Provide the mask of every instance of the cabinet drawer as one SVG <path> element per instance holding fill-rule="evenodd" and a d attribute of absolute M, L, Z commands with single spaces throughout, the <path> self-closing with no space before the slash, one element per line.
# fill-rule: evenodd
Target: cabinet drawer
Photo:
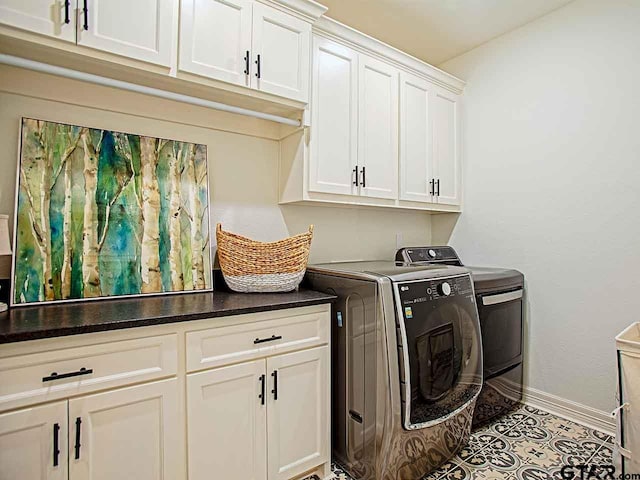
<path fill-rule="evenodd" d="M 38 403 L 103 389 L 174 375 L 177 370 L 177 339 L 175 334 L 166 335 L 68 348 L 64 349 L 15 356 L 0 359 L 0 411 L 34 403 Z"/>
<path fill-rule="evenodd" d="M 198 331 L 188 332 L 186 336 L 187 354 L 187 371 L 193 371 L 234 363 L 241 362 L 323 344 L 328 342 L 330 315 L 327 311 L 309 314 L 299 315 Z"/>

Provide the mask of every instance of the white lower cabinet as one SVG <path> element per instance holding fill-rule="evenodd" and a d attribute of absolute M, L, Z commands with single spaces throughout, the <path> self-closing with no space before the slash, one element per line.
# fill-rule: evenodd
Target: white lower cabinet
<path fill-rule="evenodd" d="M 176 455 L 179 445 L 178 389 L 176 378 L 86 396 L 2 414 L 0 416 L 0 480 L 111 480 L 119 478 L 125 471 L 128 478 L 139 480 L 156 480 L 180 478 L 180 466 Z"/>
<path fill-rule="evenodd" d="M 0 400 L 0 450 L 0 480 L 211 480 L 290 480 L 316 474 L 323 480 L 330 477 L 330 415 L 329 336 L 330 308 L 329 304 L 227 317 L 121 331 L 72 336 L 0 346 Z"/>
<path fill-rule="evenodd" d="M 328 360 L 329 356 L 328 345 L 308 350 L 281 355 L 267 359 L 267 371 L 270 384 L 267 415 L 268 463 L 269 480 L 285 480 L 305 472 L 317 465 L 328 460 L 329 450 L 329 378 Z"/>
<path fill-rule="evenodd" d="M 229 480 L 264 480 L 268 477 L 265 466 L 267 449 L 266 434 L 266 391 L 263 398 L 262 384 L 266 388 L 265 360 L 258 360 L 187 375 L 188 445 L 188 468 L 190 480 L 210 480 L 214 471 L 218 478 Z"/>
<path fill-rule="evenodd" d="M 176 455 L 179 445 L 178 387 L 176 379 L 171 379 L 77 398 L 69 401 L 69 480 L 111 480 L 119 478 L 125 471 L 128 478 L 139 480 L 157 480 L 179 478 L 179 466 Z"/>
<path fill-rule="evenodd" d="M 192 374 L 187 378 L 188 458 L 190 480 L 203 480 L 211 478 L 211 471 L 226 480 L 288 480 L 329 461 L 329 359 L 328 346 L 314 348 Z"/>
<path fill-rule="evenodd" d="M 68 479 L 67 446 L 67 401 L 61 401 L 52 404 L 24 409 L 8 413 L 0 414 L 0 480 L 64 480 Z"/>

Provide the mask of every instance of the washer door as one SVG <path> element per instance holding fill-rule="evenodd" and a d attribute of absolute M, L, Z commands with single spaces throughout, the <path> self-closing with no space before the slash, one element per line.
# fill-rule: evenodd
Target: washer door
<path fill-rule="evenodd" d="M 455 277 L 399 283 L 395 285 L 396 301 L 398 307 L 400 380 L 402 392 L 404 426 L 408 429 L 422 428 L 442 422 L 468 405 L 479 393 L 482 383 L 482 351 L 478 317 L 472 285 L 469 275 Z"/>

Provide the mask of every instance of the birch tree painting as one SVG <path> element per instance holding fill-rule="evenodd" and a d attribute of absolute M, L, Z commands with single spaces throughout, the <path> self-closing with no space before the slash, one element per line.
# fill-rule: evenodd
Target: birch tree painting
<path fill-rule="evenodd" d="M 17 203 L 16 250 L 12 301 L 14 305 L 129 295 L 211 290 L 211 277 L 206 146 L 202 145 L 24 118 L 22 122 L 21 149 Z"/>

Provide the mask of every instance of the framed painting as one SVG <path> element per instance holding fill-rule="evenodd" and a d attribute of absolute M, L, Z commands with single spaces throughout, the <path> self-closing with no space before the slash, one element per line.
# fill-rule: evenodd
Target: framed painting
<path fill-rule="evenodd" d="M 22 118 L 16 201 L 11 301 L 13 306 L 153 294 L 163 294 L 212 290 L 209 216 L 209 201 L 206 146 L 191 143 L 90 128 L 28 118 Z"/>

